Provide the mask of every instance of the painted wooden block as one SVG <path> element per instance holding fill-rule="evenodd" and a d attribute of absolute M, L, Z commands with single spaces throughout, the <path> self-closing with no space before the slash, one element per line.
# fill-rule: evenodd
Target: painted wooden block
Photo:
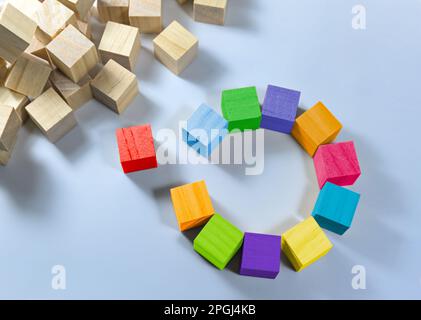
<path fill-rule="evenodd" d="M 197 38 L 180 24 L 176 21 L 174 21 L 153 40 L 154 46 L 154 53 L 156 58 L 170 70 L 175 74 L 178 75 L 190 65 L 197 55 L 199 44 L 199 42 Z"/>
<path fill-rule="evenodd" d="M 99 61 L 99 57 L 94 43 L 90 40 L 72 25 L 69 25 L 52 41 L 47 45 L 47 50 L 53 64 L 68 77 L 76 83 L 85 77 L 92 68 L 94 68 Z"/>
<path fill-rule="evenodd" d="M 327 182 L 324 186 L 320 193 L 312 214 L 312 215 L 321 227 L 332 232 L 342 235 L 350 228 L 359 202 L 360 196 L 359 194 L 337 185 Z"/>
<path fill-rule="evenodd" d="M 0 105 L 3 105 L 13 107 L 22 121 L 23 122 L 25 122 L 28 116 L 27 111 L 26 113 L 25 106 L 29 103 L 29 99 L 26 96 L 9 89 L 4 87 L 0 87 Z"/>
<path fill-rule="evenodd" d="M 129 70 L 134 71 L 136 63 L 138 59 L 141 46 L 140 36 L 138 28 L 109 21 L 106 25 L 99 47 L 99 52 L 103 64 L 105 64 L 111 59 L 112 59 Z"/>
<path fill-rule="evenodd" d="M 170 190 L 172 202 L 179 226 L 180 231 L 186 231 L 193 228 L 198 227 L 204 224 L 214 215 L 215 211 L 204 180 L 174 188 Z"/>
<path fill-rule="evenodd" d="M 36 12 L 38 27 L 36 34 L 37 38 L 42 41 L 46 43 L 51 41 L 61 32 L 69 25 L 76 25 L 77 19 L 75 13 L 57 0 L 45 0 L 42 4 L 41 9 Z"/>
<path fill-rule="evenodd" d="M 352 141 L 338 143 L 325 145 L 319 147 L 314 157 L 314 162 L 318 183 L 321 190 L 327 181 L 340 186 L 349 186 L 354 184 L 361 174 L 361 171 L 357 155 L 354 144 Z"/>
<path fill-rule="evenodd" d="M 281 236 L 250 233 L 245 233 L 244 238 L 242 256 L 240 271 L 241 275 L 264 278 L 275 279 L 279 273 L 280 269 L 281 241 Z"/>
<path fill-rule="evenodd" d="M 91 89 L 90 84 L 91 79 L 89 75 L 85 76 L 79 83 L 75 83 L 70 79 L 68 78 L 58 70 L 54 70 L 50 76 L 50 80 L 51 84 L 54 88 L 61 96 L 66 102 L 74 111 L 78 109 L 93 98 Z"/>
<path fill-rule="evenodd" d="M 37 24 L 14 6 L 8 3 L 6 3 L 3 7 L 0 13 L 0 57 L 9 62 L 14 63 L 30 44 L 37 28 Z"/>
<path fill-rule="evenodd" d="M 22 122 L 16 111 L 13 107 L 5 105 L 0 105 L 0 149 L 4 151 L 11 151 L 15 143 L 18 132 L 22 125 Z"/>
<path fill-rule="evenodd" d="M 38 97 L 43 91 L 50 75 L 52 69 L 48 62 L 31 54 L 23 53 L 14 64 L 7 77 L 5 83 L 5 87 L 32 98 Z"/>
<path fill-rule="evenodd" d="M 244 236 L 243 232 L 229 222 L 217 213 L 215 213 L 199 234 L 194 241 L 194 250 L 219 269 L 223 270 L 242 246 Z"/>
<path fill-rule="evenodd" d="M 323 231 L 319 226 L 313 217 L 310 217 L 292 228 L 282 235 L 282 250 L 297 272 L 301 271 L 327 254 L 333 246 Z"/>
<path fill-rule="evenodd" d="M 194 20 L 197 21 L 207 23 L 222 25 L 225 23 L 225 19 L 227 6 L 227 0 L 194 0 L 193 6 L 193 10 Z"/>
<path fill-rule="evenodd" d="M 211 108 L 203 103 L 193 114 L 187 122 L 187 127 L 182 129 L 183 141 L 203 156 L 206 157 L 210 156 L 215 148 L 218 147 L 228 132 L 228 122 Z"/>
<path fill-rule="evenodd" d="M 77 123 L 72 109 L 60 96 L 53 88 L 50 88 L 40 96 L 29 104 L 26 109 L 30 117 L 43 133 L 51 142 L 55 143 L 74 128 Z"/>
<path fill-rule="evenodd" d="M 222 91 L 222 96 L 221 107 L 224 118 L 229 122 L 229 131 L 238 130 L 255 130 L 260 128 L 261 118 L 262 117 L 261 113 L 260 104 L 258 99 L 256 87 L 245 87 L 247 88 L 242 88 Z"/>
<path fill-rule="evenodd" d="M 95 1 L 96 0 L 59 0 L 61 3 L 70 9 L 77 14 L 78 18 L 85 19 L 93 5 Z"/>
<path fill-rule="evenodd" d="M 129 0 L 98 0 L 97 3 L 98 12 L 100 19 L 103 23 L 110 21 L 125 24 L 129 24 Z"/>
<path fill-rule="evenodd" d="M 263 128 L 287 134 L 291 133 L 296 117 L 301 93 L 297 91 L 270 85 L 267 88 L 266 94 L 262 108 L 262 115 L 261 128 Z"/>
<path fill-rule="evenodd" d="M 162 31 L 162 0 L 131 0 L 129 8 L 129 15 L 130 25 L 138 28 L 141 33 L 158 33 Z"/>
<path fill-rule="evenodd" d="M 123 113 L 139 93 L 138 84 L 136 76 L 128 70 L 113 60 L 109 60 L 107 64 L 103 67 L 96 77 L 91 82 L 91 86 L 94 98 L 101 102 L 115 112 L 119 114 Z"/>
<path fill-rule="evenodd" d="M 292 131 L 292 135 L 310 156 L 313 157 L 320 145 L 331 143 L 335 140 L 342 128 L 341 124 L 322 102 L 318 102 L 317 104 L 297 118 Z"/>
<path fill-rule="evenodd" d="M 25 51 L 25 52 L 33 55 L 45 60 L 46 61 L 50 62 L 50 58 L 48 55 L 46 48 L 48 42 L 44 42 L 40 40 L 35 36 L 34 36 L 30 44 L 26 50 Z"/>
<path fill-rule="evenodd" d="M 134 127 L 118 129 L 116 131 L 120 160 L 124 173 L 128 174 L 129 173 L 151 169 L 157 168 L 158 166 L 151 126 L 149 125 L 143 125 Z"/>
<path fill-rule="evenodd" d="M 36 15 L 37 13 L 41 8 L 42 3 L 38 0 L 8 0 L 6 1 L 24 14 L 36 23 L 37 21 Z"/>

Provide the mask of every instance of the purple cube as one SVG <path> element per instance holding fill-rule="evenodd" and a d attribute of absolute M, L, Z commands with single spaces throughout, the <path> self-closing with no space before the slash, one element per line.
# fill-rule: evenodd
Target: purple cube
<path fill-rule="evenodd" d="M 241 275 L 256 277 L 275 279 L 279 273 L 280 267 L 281 243 L 281 237 L 279 236 L 250 233 L 245 233 L 243 246 L 242 257 L 240 272 Z"/>
<path fill-rule="evenodd" d="M 292 130 L 296 117 L 301 93 L 300 92 L 271 85 L 269 85 L 266 94 L 262 109 L 262 115 L 261 128 L 263 128 L 283 133 L 290 134 Z"/>

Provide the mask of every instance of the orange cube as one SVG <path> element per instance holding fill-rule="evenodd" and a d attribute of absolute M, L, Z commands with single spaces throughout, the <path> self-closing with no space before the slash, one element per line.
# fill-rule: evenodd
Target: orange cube
<path fill-rule="evenodd" d="M 215 211 L 212 204 L 211 199 L 208 193 L 205 181 L 200 181 L 194 183 L 181 186 L 170 190 L 172 200 L 175 212 L 179 225 L 180 231 L 184 231 L 203 225 L 214 215 Z"/>
<path fill-rule="evenodd" d="M 317 104 L 297 118 L 293 127 L 292 135 L 312 158 L 320 145 L 331 143 L 335 140 L 342 128 L 342 125 L 321 101 L 317 103 Z"/>

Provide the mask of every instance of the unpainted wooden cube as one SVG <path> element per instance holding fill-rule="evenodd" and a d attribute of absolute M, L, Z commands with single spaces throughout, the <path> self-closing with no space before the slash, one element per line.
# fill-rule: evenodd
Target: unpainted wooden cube
<path fill-rule="evenodd" d="M 79 18 L 84 19 L 85 19 L 93 5 L 95 1 L 96 0 L 59 0 L 61 3 L 76 13 Z"/>
<path fill-rule="evenodd" d="M 13 64 L 29 45 L 36 30 L 37 24 L 14 6 L 6 2 L 0 13 L 0 57 Z"/>
<path fill-rule="evenodd" d="M 98 13 L 101 21 L 105 23 L 106 22 L 111 21 L 125 24 L 129 24 L 129 0 L 98 0 L 97 3 Z"/>
<path fill-rule="evenodd" d="M 193 9 L 194 20 L 197 21 L 207 23 L 222 25 L 225 23 L 225 19 L 227 4 L 227 0 L 194 0 Z"/>
<path fill-rule="evenodd" d="M 141 33 L 158 33 L 162 31 L 162 0 L 131 0 L 129 8 L 129 15 L 130 25 L 137 27 Z"/>
<path fill-rule="evenodd" d="M 25 107 L 29 102 L 29 100 L 26 96 L 9 89 L 5 87 L 0 87 L 0 105 L 4 105 L 8 106 L 13 107 L 22 121 L 23 122 L 25 122 L 28 116 Z"/>
<path fill-rule="evenodd" d="M 51 142 L 55 143 L 75 127 L 77 123 L 72 109 L 60 96 L 53 88 L 50 88 L 26 107 L 26 109 L 30 117 L 43 133 Z"/>
<path fill-rule="evenodd" d="M 7 2 L 14 6 L 15 8 L 19 10 L 24 14 L 35 22 L 37 22 L 36 13 L 37 15 L 38 9 L 39 11 L 43 3 L 38 0 L 8 0 Z"/>
<path fill-rule="evenodd" d="M 76 83 L 86 76 L 91 69 L 95 67 L 99 60 L 98 54 L 94 43 L 73 26 L 69 25 L 66 29 L 61 32 L 54 40 L 47 45 L 47 50 L 53 64 L 68 77 Z"/>
<path fill-rule="evenodd" d="M 108 62 L 91 82 L 91 86 L 94 98 L 101 102 L 117 113 L 120 114 L 125 111 L 129 105 L 139 93 L 137 78 L 134 74 L 113 60 L 109 60 Z"/>
<path fill-rule="evenodd" d="M 138 59 L 141 46 L 139 30 L 135 27 L 108 21 L 98 49 L 103 64 L 105 64 L 111 59 L 112 59 L 129 70 L 133 71 L 136 63 Z"/>
<path fill-rule="evenodd" d="M 47 82 L 52 69 L 48 62 L 31 54 L 23 53 L 12 67 L 5 81 L 5 87 L 32 98 L 38 97 L 43 91 Z"/>
<path fill-rule="evenodd" d="M 154 53 L 157 59 L 163 63 L 170 70 L 177 75 L 178 75 L 193 61 L 197 54 L 198 50 L 199 42 L 197 38 L 176 21 L 174 21 L 153 40 L 154 46 Z"/>
<path fill-rule="evenodd" d="M 36 36 L 34 36 L 29 46 L 25 51 L 26 52 L 30 54 L 34 55 L 47 61 L 50 61 L 46 48 L 46 45 L 49 43 L 38 39 Z"/>
<path fill-rule="evenodd" d="M 14 145 L 19 130 L 22 124 L 22 122 L 16 111 L 13 107 L 5 105 L 0 105 L 0 149 L 4 151 L 11 151 Z"/>

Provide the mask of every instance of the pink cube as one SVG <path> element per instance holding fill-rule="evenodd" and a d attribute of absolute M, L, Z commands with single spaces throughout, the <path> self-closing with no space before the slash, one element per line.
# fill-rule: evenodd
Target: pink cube
<path fill-rule="evenodd" d="M 351 141 L 346 142 L 323 145 L 319 147 L 314 157 L 314 162 L 317 178 L 321 190 L 327 181 L 340 186 L 349 186 L 354 184 L 361 174 L 359 163 L 353 142 Z"/>

